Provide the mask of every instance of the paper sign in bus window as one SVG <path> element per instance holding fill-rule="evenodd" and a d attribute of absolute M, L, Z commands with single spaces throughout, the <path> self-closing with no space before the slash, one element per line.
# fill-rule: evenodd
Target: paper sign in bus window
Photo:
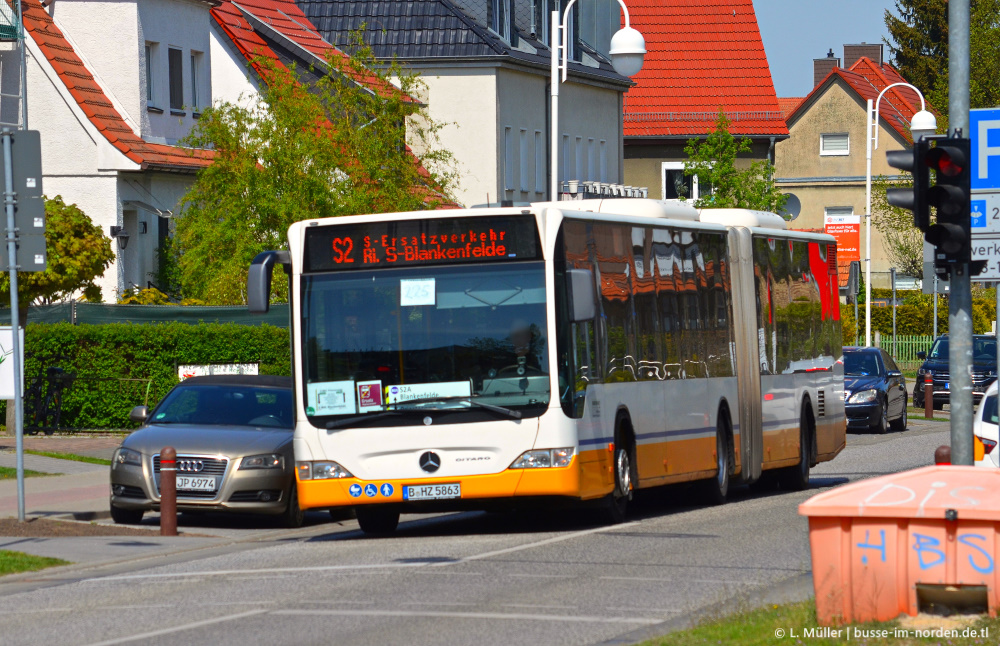
<path fill-rule="evenodd" d="M 386 390 L 387 398 L 387 403 L 392 404 L 421 399 L 434 398 L 467 397 L 471 396 L 472 389 L 470 380 L 463 381 L 398 385 L 388 386 Z"/>
<path fill-rule="evenodd" d="M 379 410 L 383 410 L 383 397 L 381 381 L 368 381 L 364 382 L 357 382 L 358 410 L 362 413 Z"/>
<path fill-rule="evenodd" d="M 435 305 L 436 298 L 435 297 L 436 293 L 435 278 L 425 278 L 421 279 L 402 279 L 400 282 L 400 306 L 416 306 Z"/>
<path fill-rule="evenodd" d="M 307 414 L 312 415 L 331 415 L 354 414 L 356 410 L 355 381 L 335 381 L 327 382 L 311 383 L 307 385 Z"/>

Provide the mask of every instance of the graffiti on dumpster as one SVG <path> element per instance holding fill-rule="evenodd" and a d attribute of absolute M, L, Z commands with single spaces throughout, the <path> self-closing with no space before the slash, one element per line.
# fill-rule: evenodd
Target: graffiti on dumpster
<path fill-rule="evenodd" d="M 965 555 L 971 567 L 981 574 L 990 574 L 994 571 L 995 565 L 993 558 L 984 546 L 989 545 L 989 539 L 984 535 L 972 533 L 966 533 L 955 536 L 957 541 L 968 548 Z M 912 548 L 916 553 L 920 570 L 926 570 L 944 564 L 946 560 L 945 552 L 941 549 L 941 541 L 936 537 L 913 532 L 912 536 L 914 540 Z M 879 554 L 882 563 L 886 561 L 886 533 L 884 529 L 878 531 L 878 542 L 872 542 L 869 529 L 865 531 L 864 541 L 856 544 L 861 554 L 861 565 L 868 565 L 868 553 L 863 550 L 874 550 Z"/>
<path fill-rule="evenodd" d="M 986 493 L 986 488 L 978 486 L 962 486 L 946 491 L 947 483 L 943 482 L 932 482 L 917 507 L 917 517 L 923 517 L 925 506 L 937 496 L 934 502 L 935 506 L 966 507 L 974 507 L 979 505 L 980 499 L 976 497 L 977 492 Z M 863 515 L 864 507 L 889 507 L 906 505 L 918 499 L 918 493 L 910 487 L 893 483 L 887 483 L 864 499 L 859 504 L 859 511 Z M 947 499 L 942 499 L 941 494 L 947 495 Z"/>

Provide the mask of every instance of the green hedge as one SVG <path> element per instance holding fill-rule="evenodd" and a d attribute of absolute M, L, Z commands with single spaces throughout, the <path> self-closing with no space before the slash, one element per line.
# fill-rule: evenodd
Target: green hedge
<path fill-rule="evenodd" d="M 934 331 L 933 310 L 933 297 L 919 292 L 907 292 L 897 291 L 897 299 L 902 303 L 896 307 L 896 335 L 909 336 L 932 335 Z M 972 301 L 972 313 L 973 331 L 977 334 L 990 333 L 992 329 L 992 321 L 996 319 L 996 309 L 995 292 L 991 289 Z M 884 335 L 891 335 L 893 328 L 893 308 L 888 306 L 873 306 L 871 320 L 872 331 L 878 330 Z M 841 304 L 843 340 L 845 345 L 853 345 L 855 337 L 854 304 Z M 938 334 L 948 333 L 948 320 L 949 306 L 947 297 L 938 296 Z M 858 307 L 858 319 L 863 344 L 865 320 L 864 294 L 862 292 Z M 872 289 L 872 299 L 891 299 L 891 289 Z"/>
<path fill-rule="evenodd" d="M 29 388 L 33 379 L 48 367 L 58 366 L 78 377 L 64 394 L 61 425 L 65 428 L 131 428 L 137 426 L 128 420 L 130 409 L 148 400 L 149 405 L 156 404 L 178 381 L 177 366 L 183 364 L 240 363 L 258 362 L 260 374 L 290 375 L 288 330 L 266 325 L 209 324 L 191 325 L 186 323 L 77 325 L 57 323 L 53 324 L 28 324 L 25 333 L 25 384 Z"/>

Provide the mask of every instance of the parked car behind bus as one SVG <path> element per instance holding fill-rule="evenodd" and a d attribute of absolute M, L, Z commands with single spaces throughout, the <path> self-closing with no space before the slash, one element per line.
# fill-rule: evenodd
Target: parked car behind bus
<path fill-rule="evenodd" d="M 905 430 L 907 425 L 907 394 L 905 379 L 892 358 L 883 349 L 871 347 L 844 347 L 845 407 L 849 428 L 862 428 L 885 434 L 891 428 L 897 431 Z"/>
<path fill-rule="evenodd" d="M 931 375 L 933 384 L 933 408 L 937 410 L 950 402 L 949 346 L 948 335 L 942 335 L 935 340 L 929 352 L 918 352 L 917 357 L 924 360 L 917 373 L 913 394 L 913 403 L 916 408 L 924 408 L 924 388 L 926 375 Z M 973 335 L 973 360 L 972 375 L 974 400 L 978 402 L 991 384 L 996 380 L 997 370 L 997 352 L 996 337 L 992 335 Z"/>

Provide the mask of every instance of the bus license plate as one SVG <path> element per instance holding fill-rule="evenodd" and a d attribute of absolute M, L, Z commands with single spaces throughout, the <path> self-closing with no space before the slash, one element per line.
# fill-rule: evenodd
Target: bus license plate
<path fill-rule="evenodd" d="M 429 500 L 452 499 L 461 497 L 461 491 L 460 484 L 456 483 L 454 484 L 416 485 L 405 485 L 403 488 L 403 500 Z"/>
<path fill-rule="evenodd" d="M 947 381 L 944 385 L 944 390 L 949 390 L 949 384 Z"/>
<path fill-rule="evenodd" d="M 176 476 L 176 489 L 180 491 L 202 491 L 211 492 L 216 490 L 216 477 Z"/>

